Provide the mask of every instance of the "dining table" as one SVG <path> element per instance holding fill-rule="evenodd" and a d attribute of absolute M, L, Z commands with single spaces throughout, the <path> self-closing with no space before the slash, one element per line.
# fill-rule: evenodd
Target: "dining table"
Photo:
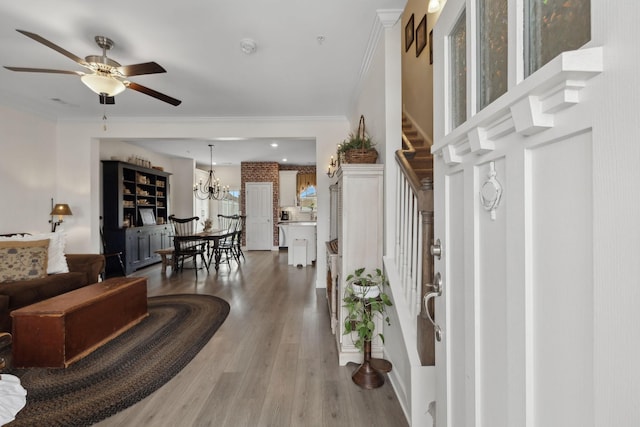
<path fill-rule="evenodd" d="M 220 241 L 233 236 L 234 232 L 226 229 L 212 229 L 214 230 L 202 231 L 189 235 L 179 235 L 174 236 L 174 239 L 178 239 L 184 241 L 203 241 L 207 242 L 207 271 L 213 260 L 215 269 L 218 270 L 219 268 L 221 257 L 221 252 L 218 250 Z M 177 262 L 177 255 L 174 262 Z"/>

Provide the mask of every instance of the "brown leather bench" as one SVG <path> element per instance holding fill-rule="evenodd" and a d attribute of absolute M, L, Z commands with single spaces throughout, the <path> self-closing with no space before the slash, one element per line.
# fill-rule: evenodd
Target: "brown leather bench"
<path fill-rule="evenodd" d="M 12 358 L 14 367 L 66 367 L 85 356 L 141 321 L 147 316 L 147 278 L 137 278 L 117 277 L 91 285 L 12 311 L 13 334 Z"/>

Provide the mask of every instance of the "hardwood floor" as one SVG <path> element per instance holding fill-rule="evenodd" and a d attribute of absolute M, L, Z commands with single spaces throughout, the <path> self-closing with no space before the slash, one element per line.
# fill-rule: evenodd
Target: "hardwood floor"
<path fill-rule="evenodd" d="M 246 260 L 239 267 L 235 264 L 221 266 L 219 272 L 200 270 L 197 277 L 192 269 L 176 274 L 161 274 L 159 264 L 145 269 L 133 275 L 148 277 L 148 296 L 181 293 L 210 294 L 224 298 L 232 306 L 228 318 L 207 345 L 176 377 L 142 401 L 102 422 L 97 426 L 276 426 L 356 426 L 400 427 L 408 425 L 394 392 L 388 381 L 378 390 L 364 390 L 352 383 L 351 376 L 353 366 L 339 367 L 334 339 L 330 329 L 325 289 L 315 289 L 315 267 L 296 268 L 287 265 L 287 252 L 253 251 L 245 252 Z"/>

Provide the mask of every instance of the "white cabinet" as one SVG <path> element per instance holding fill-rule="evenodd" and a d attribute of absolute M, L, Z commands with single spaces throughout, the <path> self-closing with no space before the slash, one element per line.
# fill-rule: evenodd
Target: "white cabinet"
<path fill-rule="evenodd" d="M 343 335 L 344 321 L 347 316 L 347 311 L 342 305 L 346 275 L 362 267 L 371 270 L 378 268 L 382 269 L 383 225 L 383 164 L 346 164 L 341 166 L 337 173 L 338 178 L 335 210 L 331 207 L 331 230 L 337 230 L 338 248 L 337 262 L 331 267 L 331 276 L 336 277 L 335 284 L 332 288 L 332 299 L 336 298 L 330 306 L 335 307 L 335 320 L 331 322 L 337 326 L 335 333 L 340 365 L 344 365 L 349 362 L 361 363 L 363 356 L 353 344 L 352 336 Z M 372 357 L 382 358 L 382 343 L 378 337 L 372 341 Z M 377 319 L 376 329 L 382 332 L 383 325 L 381 319 Z M 331 190 L 336 191 L 335 187 Z"/>
<path fill-rule="evenodd" d="M 298 171 L 279 171 L 279 207 L 287 207 L 296 206 L 297 202 L 297 175 Z"/>
<path fill-rule="evenodd" d="M 280 223 L 278 224 L 279 232 L 279 247 L 283 248 L 287 248 L 288 246 L 287 237 L 288 239 L 288 224 L 284 224 Z"/>
<path fill-rule="evenodd" d="M 316 259 L 316 255 L 317 251 L 316 246 L 316 223 L 308 222 L 304 222 L 298 223 L 294 222 L 287 225 L 288 263 L 288 265 L 295 265 L 299 264 L 306 265 L 311 265 Z M 294 244 L 296 240 L 304 240 L 306 244 L 304 263 L 300 262 L 294 258 L 295 246 Z"/>

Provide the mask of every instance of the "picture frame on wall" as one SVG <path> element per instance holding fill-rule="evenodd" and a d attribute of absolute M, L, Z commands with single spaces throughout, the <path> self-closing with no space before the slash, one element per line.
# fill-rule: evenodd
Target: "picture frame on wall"
<path fill-rule="evenodd" d="M 405 52 L 407 52 L 410 48 L 414 41 L 414 14 L 412 14 L 407 23 L 405 27 Z"/>
<path fill-rule="evenodd" d="M 427 27 L 426 14 L 425 14 L 416 28 L 415 34 L 416 48 L 416 57 L 419 57 L 421 53 L 427 45 Z"/>
<path fill-rule="evenodd" d="M 432 64 L 433 64 L 433 28 L 429 33 L 428 43 L 429 47 L 429 63 Z"/>
<path fill-rule="evenodd" d="M 151 208 L 139 208 L 140 216 L 143 225 L 155 225 L 156 223 L 154 212 L 155 211 Z"/>

